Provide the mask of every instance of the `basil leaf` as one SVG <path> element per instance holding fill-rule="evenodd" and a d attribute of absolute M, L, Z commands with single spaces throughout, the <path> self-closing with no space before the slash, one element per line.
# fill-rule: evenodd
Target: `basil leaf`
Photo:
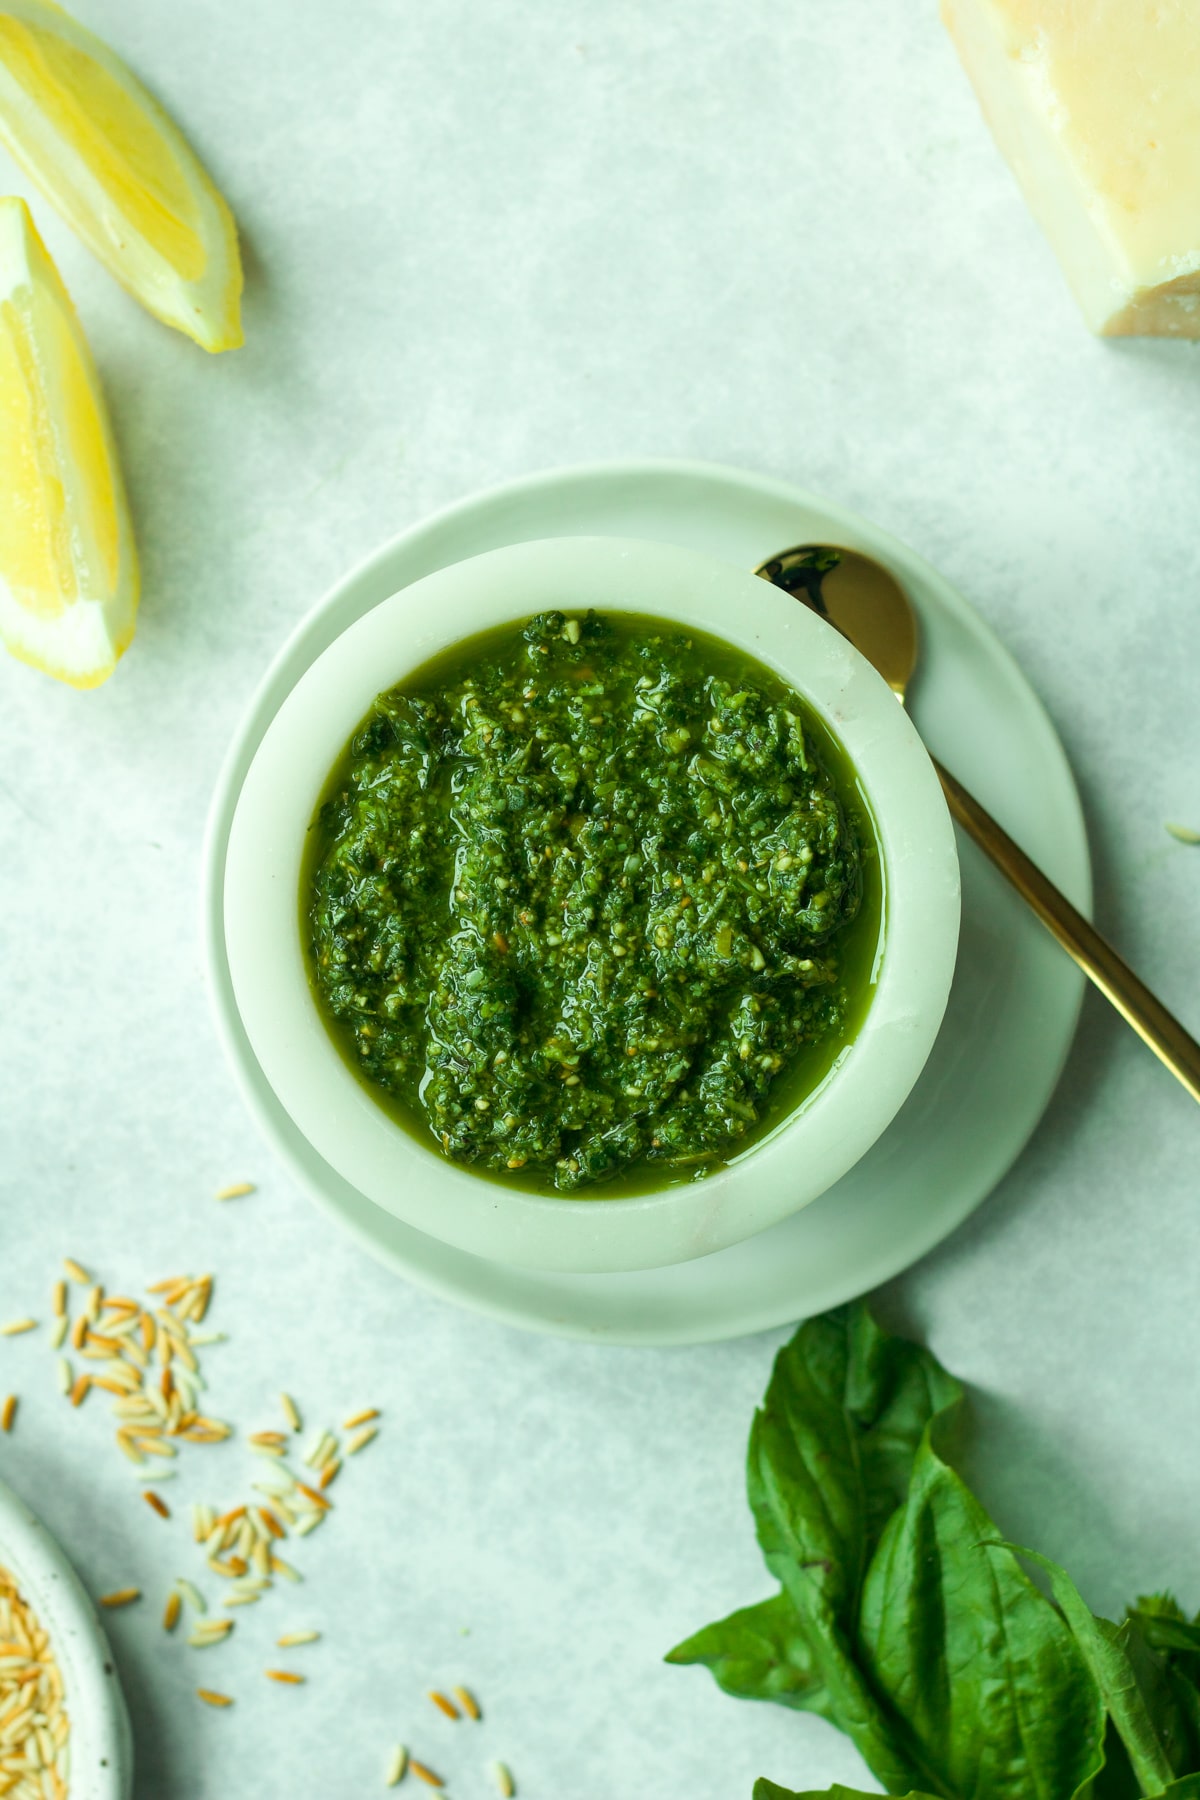
<path fill-rule="evenodd" d="M 1191 1773 L 1176 1781 L 1163 1791 L 1163 1800 L 1200 1800 L 1200 1773 Z"/>
<path fill-rule="evenodd" d="M 833 1719 L 829 1693 L 817 1669 L 809 1641 L 789 1596 L 784 1593 L 736 1612 L 720 1622 L 708 1626 L 672 1650 L 664 1660 L 677 1664 L 705 1663 L 722 1689 L 738 1698 L 768 1700 Z"/>
<path fill-rule="evenodd" d="M 767 1393 L 752 1426 L 747 1471 L 748 1493 L 766 1563 L 791 1593 L 794 1585 L 815 1589 L 840 1621 L 855 1609 L 866 1566 L 888 1517 L 903 1500 L 916 1450 L 929 1419 L 956 1406 L 962 1389 L 925 1348 L 882 1332 L 863 1303 L 856 1303 L 807 1322 L 777 1356 Z"/>
<path fill-rule="evenodd" d="M 903 1721 L 938 1790 L 968 1800 L 1062 1800 L 1086 1791 L 1103 1765 L 1104 1709 L 1095 1683 L 1065 1621 L 1006 1548 L 983 1547 L 997 1535 L 987 1514 L 934 1448 L 931 1429 L 916 1456 L 907 1501 L 887 1525 L 864 1584 L 859 1631 L 860 1655 L 874 1689 Z"/>
<path fill-rule="evenodd" d="M 1103 1749 L 1105 1762 L 1093 1781 L 1076 1800 L 1142 1800 L 1142 1789 L 1130 1766 L 1128 1755 L 1110 1717 L 1106 1722 Z"/>
<path fill-rule="evenodd" d="M 760 1778 L 754 1787 L 752 1800 L 878 1800 L 876 1796 L 838 1784 L 823 1790 L 806 1790 L 802 1792 L 787 1790 L 764 1778 Z M 906 1796 L 904 1800 L 937 1800 L 933 1796 L 914 1790 Z"/>
<path fill-rule="evenodd" d="M 863 1676 L 853 1638 L 864 1573 L 888 1517 L 902 1501 L 917 1447 L 931 1418 L 951 1414 L 962 1392 L 927 1350 L 882 1332 L 863 1303 L 837 1309 L 805 1324 L 777 1356 L 767 1393 L 752 1426 L 746 1484 L 764 1559 L 794 1605 L 817 1672 L 828 1693 L 828 1717 L 850 1737 L 879 1781 L 893 1794 L 930 1781 L 900 1718 L 892 1716 Z"/>
<path fill-rule="evenodd" d="M 1034 1564 L 1047 1575 L 1051 1591 L 1075 1637 L 1124 1746 L 1142 1795 L 1160 1794 L 1179 1771 L 1179 1756 L 1184 1748 L 1163 1665 L 1155 1657 L 1139 1624 L 1130 1616 L 1119 1626 L 1091 1613 L 1067 1572 L 1047 1557 L 1011 1544 L 1002 1548 Z"/>
<path fill-rule="evenodd" d="M 1140 1596 L 1135 1606 L 1129 1609 L 1127 1616 L 1137 1620 L 1151 1646 L 1160 1651 L 1178 1653 L 1182 1656 L 1200 1656 L 1200 1620 L 1188 1620 L 1180 1605 L 1169 1595 Z"/>
<path fill-rule="evenodd" d="M 1189 1620 L 1177 1602 L 1168 1594 L 1141 1597 L 1126 1616 L 1162 1660 L 1165 1683 L 1170 1696 L 1169 1729 L 1166 1745 L 1176 1772 L 1200 1768 L 1200 1620 Z"/>

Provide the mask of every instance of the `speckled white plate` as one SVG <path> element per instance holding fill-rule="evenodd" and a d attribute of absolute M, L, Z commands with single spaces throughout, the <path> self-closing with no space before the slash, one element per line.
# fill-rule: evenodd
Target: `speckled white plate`
<path fill-rule="evenodd" d="M 132 1785 L 133 1759 L 130 1725 L 112 1654 L 89 1597 L 59 1545 L 39 1519 L 6 1484 L 0 1481 L 0 1563 L 14 1575 L 24 1597 L 49 1635 L 62 1676 L 69 1727 L 70 1778 L 68 1783 L 71 1800 L 126 1800 Z"/>
<path fill-rule="evenodd" d="M 920 1081 L 896 1120 L 858 1165 L 813 1205 L 765 1233 L 722 1252 L 675 1267 L 617 1275 L 559 1275 L 494 1264 L 429 1238 L 373 1205 L 320 1159 L 278 1103 L 254 1056 L 236 1011 L 225 952 L 222 913 L 225 845 L 241 782 L 267 725 L 298 677 L 341 631 L 385 598 L 435 569 L 500 545 L 553 536 L 612 535 L 683 544 L 751 569 L 772 552 L 803 541 L 839 542 L 869 551 L 897 571 L 921 616 L 922 668 L 913 696 L 914 716 L 931 749 L 957 773 L 1083 911 L 1090 908 L 1091 880 L 1085 830 L 1071 770 L 1047 715 L 1013 660 L 956 591 L 902 544 L 857 516 L 790 486 L 710 464 L 631 461 L 554 471 L 515 482 L 455 505 L 397 537 L 344 580 L 300 625 L 267 672 L 230 751 L 215 794 L 207 847 L 204 906 L 210 980 L 219 1029 L 250 1109 L 277 1153 L 307 1191 L 396 1272 L 451 1300 L 528 1328 L 619 1344 L 679 1344 L 735 1336 L 787 1323 L 875 1286 L 918 1259 L 965 1219 L 1009 1168 L 1042 1115 L 1065 1061 L 1078 1015 L 1083 979 L 973 845 L 961 839 L 963 921 L 957 974 L 942 1032 Z"/>

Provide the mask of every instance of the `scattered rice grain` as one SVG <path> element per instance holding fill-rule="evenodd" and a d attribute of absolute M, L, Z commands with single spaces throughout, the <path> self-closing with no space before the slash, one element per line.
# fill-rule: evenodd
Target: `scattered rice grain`
<path fill-rule="evenodd" d="M 391 1787 L 398 1785 L 404 1777 L 409 1763 L 409 1758 L 406 1746 L 398 1743 L 393 1750 L 388 1765 L 384 1784 Z"/>
<path fill-rule="evenodd" d="M 255 1192 L 256 1188 L 255 1184 L 248 1182 L 241 1182 L 227 1185 L 216 1192 L 214 1198 L 219 1201 L 224 1201 L 244 1197 Z"/>
<path fill-rule="evenodd" d="M 302 1460 L 310 1468 L 319 1468 L 325 1453 L 327 1443 L 333 1445 L 331 1434 L 326 1430 L 322 1430 L 312 1441 Z"/>
<path fill-rule="evenodd" d="M 472 1721 L 478 1722 L 482 1717 L 481 1709 L 473 1693 L 461 1686 L 455 1686 L 452 1691 L 463 1710 Z"/>
<path fill-rule="evenodd" d="M 7 1336 L 15 1336 L 36 1329 L 37 1321 L 30 1317 L 24 1317 L 0 1325 L 0 1335 Z"/>
<path fill-rule="evenodd" d="M 64 1267 L 69 1278 L 80 1285 L 91 1286 L 92 1278 L 86 1269 L 73 1258 L 64 1258 Z"/>
<path fill-rule="evenodd" d="M 11 1432 L 18 1406 L 18 1399 L 16 1395 L 10 1393 L 6 1398 L 0 1411 L 0 1431 L 7 1433 Z"/>
<path fill-rule="evenodd" d="M 427 1694 L 430 1701 L 447 1717 L 458 1722 L 462 1718 L 459 1709 L 447 1696 L 436 1690 L 432 1690 Z"/>
<path fill-rule="evenodd" d="M 343 1421 L 343 1429 L 352 1430 L 380 1417 L 380 1409 L 372 1408 L 365 1408 L 353 1414 Z"/>
<path fill-rule="evenodd" d="M 208 1705 L 220 1708 L 228 1707 L 234 1704 L 233 1698 L 225 1694 L 199 1687 L 196 1691 L 199 1698 Z"/>
<path fill-rule="evenodd" d="M 108 1594 L 100 1596 L 99 1603 L 103 1607 L 111 1609 L 119 1608 L 137 1601 L 141 1596 L 141 1589 L 132 1586 L 112 1591 Z"/>
<path fill-rule="evenodd" d="M 188 1639 L 189 1646 L 196 1648 L 212 1647 L 224 1640 L 233 1629 L 234 1621 L 227 1619 L 215 1619 L 204 1621 L 194 1627 Z"/>
<path fill-rule="evenodd" d="M 374 1426 L 368 1426 L 354 1434 L 347 1442 L 345 1446 L 345 1452 L 347 1456 L 356 1454 L 374 1439 L 378 1434 L 378 1428 Z"/>

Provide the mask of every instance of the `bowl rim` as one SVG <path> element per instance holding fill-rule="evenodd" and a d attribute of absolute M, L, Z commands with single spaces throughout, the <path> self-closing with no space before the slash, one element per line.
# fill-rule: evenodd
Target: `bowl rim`
<path fill-rule="evenodd" d="M 953 831 L 929 757 L 890 689 L 857 652 L 794 600 L 733 564 L 672 545 L 632 539 L 566 537 L 507 545 L 438 570 L 388 597 L 340 633 L 299 677 L 273 716 L 247 768 L 230 820 L 221 901 L 231 983 L 247 1037 L 277 1098 L 318 1152 L 368 1197 L 419 1229 L 494 1260 L 583 1273 L 647 1267 L 703 1255 L 757 1232 L 815 1198 L 861 1156 L 898 1110 L 923 1065 L 941 1020 L 953 971 L 958 931 L 958 873 Z M 590 604 L 691 624 L 760 659 L 796 689 L 844 747 L 873 816 L 884 875 L 885 915 L 876 993 L 860 1031 L 820 1085 L 765 1137 L 702 1182 L 598 1201 L 532 1194 L 451 1163 L 393 1121 L 346 1066 L 322 1023 L 304 974 L 298 899 L 303 836 L 330 768 L 373 698 L 438 652 L 482 630 L 566 601 L 572 611 Z M 802 1168 L 779 1150 L 806 1121 L 809 1139 Z"/>
<path fill-rule="evenodd" d="M 75 1569 L 46 1525 L 5 1481 L 0 1478 L 0 1564 L 15 1576 L 25 1598 L 49 1636 L 64 1683 L 64 1700 L 70 1727 L 70 1794 L 81 1800 L 124 1800 L 132 1781 L 132 1733 L 113 1655 L 91 1601 Z"/>

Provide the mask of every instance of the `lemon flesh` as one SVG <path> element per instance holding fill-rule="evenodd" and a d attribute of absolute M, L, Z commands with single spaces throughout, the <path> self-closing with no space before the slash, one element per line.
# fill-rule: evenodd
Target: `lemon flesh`
<path fill-rule="evenodd" d="M 225 203 L 181 133 L 126 66 L 103 43 L 50 0 L 6 0 L 0 15 L 0 139 L 112 274 L 156 316 L 213 352 L 242 344 L 240 314 L 242 275 L 235 224 Z"/>
<path fill-rule="evenodd" d="M 21 199 L 0 198 L 0 638 L 13 655 L 76 687 L 95 687 L 110 675 L 134 634 L 139 586 L 136 550 L 113 435 L 90 352 L 69 297 Z"/>

